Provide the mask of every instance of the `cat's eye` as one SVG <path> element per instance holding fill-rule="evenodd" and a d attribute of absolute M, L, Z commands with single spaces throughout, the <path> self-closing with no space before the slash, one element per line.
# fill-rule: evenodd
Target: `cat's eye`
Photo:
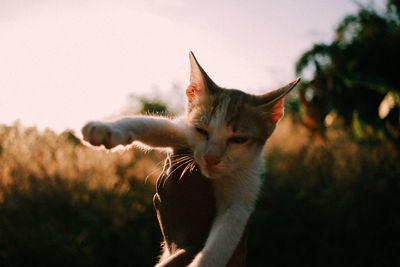
<path fill-rule="evenodd" d="M 208 132 L 205 130 L 201 128 L 197 127 L 195 128 L 197 132 L 206 137 L 208 137 Z"/>
<path fill-rule="evenodd" d="M 236 136 L 238 137 L 232 137 L 228 139 L 228 143 L 239 144 L 243 144 L 247 142 L 248 140 L 248 138 L 240 136 Z"/>

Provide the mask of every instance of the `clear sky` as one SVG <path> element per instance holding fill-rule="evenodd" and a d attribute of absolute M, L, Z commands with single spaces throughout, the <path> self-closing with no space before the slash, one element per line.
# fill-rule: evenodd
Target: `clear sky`
<path fill-rule="evenodd" d="M 294 65 L 299 56 L 316 42 L 332 40 L 334 29 L 344 16 L 358 9 L 352 0 L 282 0 L 278 1 L 256 0 L 204 0 L 200 1 L 164 0 L 0 0 L 0 124 L 9 124 L 19 118 L 25 126 L 48 127 L 61 132 L 65 128 L 79 129 L 86 121 L 121 113 L 127 105 L 128 95 L 160 95 L 167 103 L 177 96 L 171 93 L 172 83 L 182 90 L 182 96 L 189 77 L 188 51 L 192 50 L 203 67 L 215 82 L 224 87 L 240 89 L 252 93 L 261 93 L 295 79 Z"/>

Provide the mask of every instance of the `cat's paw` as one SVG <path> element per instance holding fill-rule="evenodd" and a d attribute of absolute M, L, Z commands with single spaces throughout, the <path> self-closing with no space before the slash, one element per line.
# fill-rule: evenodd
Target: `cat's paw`
<path fill-rule="evenodd" d="M 121 144 L 126 144 L 126 141 L 123 135 L 119 130 L 107 123 L 97 122 L 88 122 L 82 129 L 83 139 L 92 145 L 99 146 L 104 145 L 108 150 Z"/>

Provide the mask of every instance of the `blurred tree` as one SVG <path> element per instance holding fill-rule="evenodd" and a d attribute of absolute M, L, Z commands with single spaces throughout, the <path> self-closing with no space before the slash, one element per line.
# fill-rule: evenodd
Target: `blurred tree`
<path fill-rule="evenodd" d="M 396 8 L 398 13 L 400 10 L 400 1 L 398 0 L 389 0 L 387 5 L 389 10 L 390 9 Z"/>
<path fill-rule="evenodd" d="M 357 14 L 350 15 L 344 18 L 337 28 L 335 38 L 331 44 L 316 44 L 302 55 L 296 64 L 296 70 L 297 74 L 304 76 L 311 71 L 312 75 L 311 79 L 305 80 L 299 90 L 301 103 L 304 111 L 303 122 L 311 131 L 324 137 L 326 117 L 330 112 L 334 112 L 343 119 L 345 125 L 352 129 L 355 136 L 361 138 L 378 137 L 377 133 L 382 133 L 396 143 L 400 143 L 400 121 L 399 110 L 400 76 L 398 72 L 400 68 L 400 0 L 388 0 L 386 12 L 379 12 L 372 7 L 361 7 Z"/>
<path fill-rule="evenodd" d="M 130 94 L 127 99 L 127 105 L 121 115 L 144 114 L 152 115 L 173 116 L 182 112 L 185 108 L 185 100 L 182 93 L 184 91 L 178 82 L 172 82 L 171 87 L 166 90 L 161 90 L 157 85 L 153 85 L 150 91 L 145 94 L 147 95 L 139 95 L 135 93 Z"/>
<path fill-rule="evenodd" d="M 155 114 L 164 115 L 168 114 L 168 110 L 166 104 L 163 103 L 158 101 L 151 101 L 143 98 L 141 99 L 140 100 L 141 104 L 141 108 L 140 113 L 143 114 Z"/>

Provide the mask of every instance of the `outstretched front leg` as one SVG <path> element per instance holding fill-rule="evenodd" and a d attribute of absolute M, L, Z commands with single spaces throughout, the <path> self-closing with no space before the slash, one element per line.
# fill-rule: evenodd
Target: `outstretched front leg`
<path fill-rule="evenodd" d="M 145 116 L 139 116 L 135 117 L 126 118 L 113 122 L 88 122 L 82 129 L 83 138 L 91 144 L 97 146 L 103 145 L 107 148 L 110 149 L 119 145 L 128 145 L 135 141 L 138 141 L 148 146 L 162 148 L 168 147 L 177 148 L 182 148 L 187 147 L 187 143 L 185 133 L 185 123 L 181 120 L 171 120 L 166 118 Z"/>

